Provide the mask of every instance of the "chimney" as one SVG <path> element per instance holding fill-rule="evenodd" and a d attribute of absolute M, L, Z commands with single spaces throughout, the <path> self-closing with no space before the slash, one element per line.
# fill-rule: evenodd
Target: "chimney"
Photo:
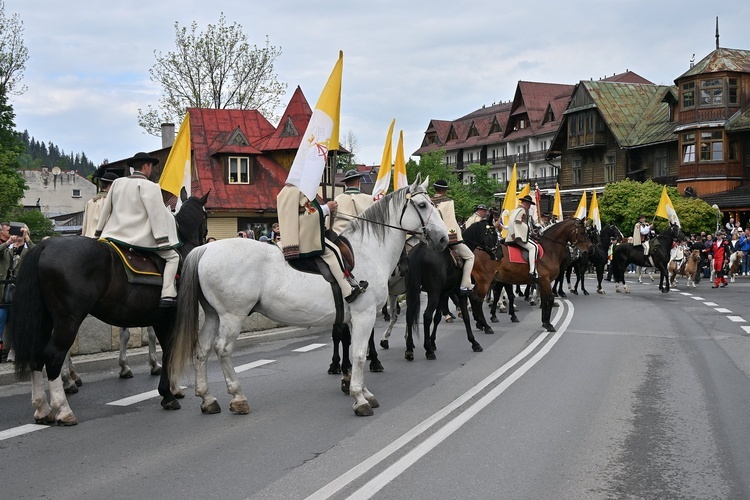
<path fill-rule="evenodd" d="M 162 149 L 170 147 L 174 144 L 175 140 L 175 123 L 161 123 L 161 129 Z"/>

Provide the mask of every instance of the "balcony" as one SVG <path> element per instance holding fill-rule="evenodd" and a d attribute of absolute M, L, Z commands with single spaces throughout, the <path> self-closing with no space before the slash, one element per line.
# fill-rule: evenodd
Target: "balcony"
<path fill-rule="evenodd" d="M 729 164 L 721 163 L 699 163 L 697 164 L 690 164 L 680 165 L 678 169 L 678 176 L 679 180 L 701 178 L 742 178 L 743 171 L 740 163 L 733 163 Z"/>
<path fill-rule="evenodd" d="M 606 146 L 607 141 L 605 132 L 601 131 L 599 132 L 591 132 L 579 135 L 573 135 L 568 137 L 568 148 L 572 150 L 577 149 L 582 149 L 596 147 Z"/>

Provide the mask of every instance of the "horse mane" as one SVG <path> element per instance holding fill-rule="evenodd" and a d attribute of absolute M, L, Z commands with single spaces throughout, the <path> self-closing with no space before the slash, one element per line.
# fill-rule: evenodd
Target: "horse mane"
<path fill-rule="evenodd" d="M 562 232 L 566 229 L 570 231 L 569 226 L 574 225 L 581 224 L 584 222 L 580 219 L 571 218 L 573 219 L 565 219 L 561 221 L 555 223 L 548 226 L 543 229 L 542 234 L 546 235 L 553 234 L 557 237 L 557 233 Z"/>
<path fill-rule="evenodd" d="M 373 233 L 380 238 L 384 238 L 391 214 L 391 210 L 395 207 L 399 207 L 406 200 L 406 196 L 410 188 L 407 186 L 396 191 L 389 193 L 363 212 L 359 218 L 352 219 L 342 233 L 342 235 L 358 232 L 365 229 Z M 414 194 L 427 192 L 422 189 L 418 189 Z"/>

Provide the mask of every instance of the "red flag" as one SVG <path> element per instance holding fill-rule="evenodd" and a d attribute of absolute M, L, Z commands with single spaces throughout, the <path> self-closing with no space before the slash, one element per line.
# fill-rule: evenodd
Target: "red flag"
<path fill-rule="evenodd" d="M 541 201 L 541 192 L 537 184 L 535 188 L 535 198 L 536 206 L 539 207 L 540 207 Z"/>

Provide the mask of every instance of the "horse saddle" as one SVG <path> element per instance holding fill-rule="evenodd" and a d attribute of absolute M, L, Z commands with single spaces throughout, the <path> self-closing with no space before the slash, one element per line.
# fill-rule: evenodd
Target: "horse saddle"
<path fill-rule="evenodd" d="M 524 248 L 514 244 L 507 244 L 509 261 L 513 263 L 528 263 L 528 250 Z M 535 242 L 537 250 L 537 257 L 536 261 L 539 261 L 543 257 L 544 253 L 543 247 Z"/>
<path fill-rule="evenodd" d="M 449 252 L 453 263 L 456 268 L 461 268 L 463 267 L 464 259 L 462 259 L 458 253 L 453 247 L 449 247 Z"/>
<path fill-rule="evenodd" d="M 124 246 L 108 240 L 100 240 L 110 246 L 121 259 L 129 283 L 160 286 L 162 285 L 162 275 L 165 263 L 164 259 L 159 258 L 155 253 L 138 251 L 132 248 Z"/>

